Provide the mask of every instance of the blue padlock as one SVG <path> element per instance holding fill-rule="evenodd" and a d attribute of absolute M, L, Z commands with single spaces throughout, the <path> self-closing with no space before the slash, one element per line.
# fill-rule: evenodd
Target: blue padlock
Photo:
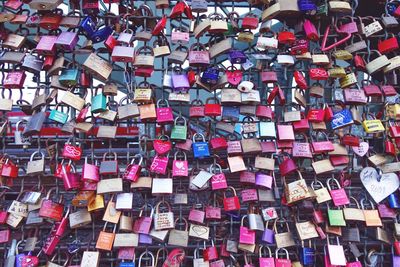
<path fill-rule="evenodd" d="M 240 50 L 231 50 L 229 53 L 230 62 L 233 64 L 242 64 L 246 62 L 247 60 L 247 58 L 244 52 Z"/>
<path fill-rule="evenodd" d="M 298 0 L 298 6 L 300 11 L 311 14 L 315 14 L 317 9 L 317 7 L 315 1 L 316 0 Z"/>
<path fill-rule="evenodd" d="M 235 121 L 239 121 L 240 112 L 240 108 L 239 107 L 229 106 L 223 106 L 222 114 L 222 118 L 228 120 Z"/>
<path fill-rule="evenodd" d="M 310 247 L 306 247 L 302 246 L 300 249 L 299 253 L 300 255 L 300 259 L 301 263 L 305 266 L 313 266 L 315 262 L 315 251 L 314 249 Z M 311 245 L 310 243 L 309 245 Z"/>
<path fill-rule="evenodd" d="M 109 26 L 105 25 L 102 27 L 101 27 L 96 31 L 89 37 L 92 42 L 94 43 L 98 43 L 104 41 L 113 33 L 113 29 Z"/>
<path fill-rule="evenodd" d="M 394 209 L 399 209 L 400 207 L 400 201 L 399 196 L 397 192 L 393 192 L 395 193 L 390 194 L 388 198 L 389 204 L 390 207 Z"/>
<path fill-rule="evenodd" d="M 193 135 L 193 141 L 192 145 L 194 157 L 197 158 L 202 158 L 209 157 L 210 155 L 208 143 L 206 142 L 204 137 L 202 134 L 198 133 L 197 133 Z M 196 137 L 201 137 L 202 139 L 202 141 L 200 142 L 196 142 Z"/>
<path fill-rule="evenodd" d="M 219 68 L 217 67 L 208 67 L 202 74 L 201 78 L 201 82 L 208 84 L 212 84 L 213 85 L 217 83 L 218 82 L 219 74 Z"/>
<path fill-rule="evenodd" d="M 89 16 L 87 16 L 81 21 L 80 26 L 79 26 L 81 30 L 82 30 L 85 35 L 86 36 L 90 39 L 96 31 L 96 24 L 94 20 Z"/>
<path fill-rule="evenodd" d="M 349 109 L 344 109 L 340 111 L 335 113 L 334 114 L 331 122 L 331 126 L 333 130 L 334 130 L 350 125 L 354 123 L 351 113 Z"/>
<path fill-rule="evenodd" d="M 134 260 L 135 262 L 135 258 L 133 261 L 129 262 L 127 262 L 123 261 L 119 263 L 119 267 L 134 267 L 136 266 Z"/>

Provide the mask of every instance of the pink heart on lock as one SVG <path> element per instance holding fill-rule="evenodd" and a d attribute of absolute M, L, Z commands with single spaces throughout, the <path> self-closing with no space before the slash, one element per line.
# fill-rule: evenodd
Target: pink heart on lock
<path fill-rule="evenodd" d="M 172 146 L 172 143 L 168 140 L 162 140 L 158 139 L 153 141 L 153 145 L 154 149 L 159 155 L 163 155 L 167 153 L 171 150 Z"/>
<path fill-rule="evenodd" d="M 227 70 L 226 73 L 227 78 L 229 83 L 232 85 L 238 85 L 242 80 L 243 75 L 241 71 L 240 70 L 236 70 L 232 71 Z"/>
<path fill-rule="evenodd" d="M 352 147 L 353 152 L 359 156 L 359 157 L 363 157 L 368 152 L 369 148 L 369 144 L 366 142 L 361 142 L 359 146 L 357 147 Z"/>

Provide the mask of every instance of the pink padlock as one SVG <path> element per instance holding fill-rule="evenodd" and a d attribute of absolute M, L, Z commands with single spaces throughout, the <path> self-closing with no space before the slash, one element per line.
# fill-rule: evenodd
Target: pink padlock
<path fill-rule="evenodd" d="M 85 157 L 85 162 L 82 169 L 82 181 L 95 183 L 99 182 L 100 178 L 99 171 L 99 167 L 95 164 L 89 164 L 88 161 L 87 157 Z"/>
<path fill-rule="evenodd" d="M 247 202 L 258 201 L 258 194 L 257 189 L 251 188 L 247 189 L 243 189 L 241 192 L 241 197 L 243 202 Z"/>
<path fill-rule="evenodd" d="M 75 47 L 79 40 L 79 37 L 77 33 L 76 32 L 72 32 L 66 31 L 67 32 L 62 32 L 58 37 L 55 43 L 56 47 L 57 47 L 63 50 L 70 51 L 74 50 Z"/>
<path fill-rule="evenodd" d="M 174 121 L 172 109 L 173 108 L 169 107 L 168 101 L 165 99 L 159 99 L 157 102 L 156 114 L 158 123 L 171 123 Z M 161 106 L 161 105 L 165 105 L 166 106 Z"/>
<path fill-rule="evenodd" d="M 172 172 L 172 176 L 175 177 L 187 177 L 188 175 L 188 163 L 185 151 L 179 150 L 176 152 L 175 153 L 173 163 Z M 178 158 L 180 154 L 182 155 L 180 160 L 179 158 Z"/>
<path fill-rule="evenodd" d="M 164 156 L 158 155 L 157 154 L 154 158 L 150 167 L 150 171 L 154 173 L 165 175 L 167 170 L 168 160 L 168 155 Z"/>
<path fill-rule="evenodd" d="M 205 215 L 205 211 L 203 210 L 196 209 L 195 206 L 190 210 L 189 214 L 188 219 L 193 222 L 202 224 L 204 223 Z"/>
<path fill-rule="evenodd" d="M 312 41 L 317 41 L 319 40 L 319 36 L 317 30 L 315 26 L 310 20 L 306 19 L 305 18 L 303 25 L 304 31 L 306 35 L 307 38 Z"/>
<path fill-rule="evenodd" d="M 241 220 L 240 232 L 239 239 L 239 243 L 246 244 L 251 244 L 249 245 L 255 244 L 255 238 L 256 234 L 254 230 L 250 230 L 248 227 L 244 226 L 244 219 L 249 217 L 247 216 L 249 215 L 244 215 Z"/>
<path fill-rule="evenodd" d="M 255 184 L 260 187 L 265 188 L 271 189 L 272 187 L 273 178 L 272 176 L 262 172 L 257 172 L 255 176 Z M 274 174 L 274 172 L 270 172 L 272 173 L 273 176 Z"/>
<path fill-rule="evenodd" d="M 141 170 L 141 166 L 143 159 L 142 155 L 138 154 L 136 154 L 133 158 L 128 166 L 127 166 L 123 175 L 123 179 L 126 180 L 133 182 L 136 182 L 138 179 L 140 175 Z M 138 159 L 138 163 L 134 161 Z"/>
<path fill-rule="evenodd" d="M 80 188 L 80 176 L 79 174 L 75 172 L 75 167 L 71 163 L 72 169 L 71 173 L 66 171 L 64 166 L 62 166 L 63 172 L 62 178 L 64 185 L 64 189 L 68 191 L 72 190 L 76 190 Z"/>
<path fill-rule="evenodd" d="M 292 267 L 292 265 L 291 260 L 290 260 L 288 251 L 284 248 L 278 248 L 275 253 L 275 267 Z M 285 252 L 286 256 L 286 258 L 279 258 L 279 251 L 282 250 Z"/>
<path fill-rule="evenodd" d="M 139 234 L 149 234 L 152 223 L 153 214 L 154 210 L 152 206 L 148 204 L 147 205 L 145 204 L 141 209 L 138 217 L 135 221 L 133 225 L 133 232 Z M 151 212 L 149 216 L 143 215 L 143 213 L 148 206 L 151 210 Z"/>
<path fill-rule="evenodd" d="M 255 174 L 254 172 L 250 170 L 248 170 L 240 172 L 240 174 L 239 178 L 241 183 L 248 184 L 255 184 Z"/>
<path fill-rule="evenodd" d="M 350 203 L 349 199 L 344 188 L 341 188 L 339 183 L 335 178 L 331 178 L 327 180 L 327 186 L 332 199 L 335 206 L 341 206 L 346 205 Z M 338 189 L 332 189 L 331 186 L 331 182 L 335 182 Z"/>
<path fill-rule="evenodd" d="M 56 48 L 56 43 L 58 36 L 48 35 L 46 35 L 41 37 L 36 47 L 36 50 L 39 54 L 44 55 L 51 55 L 55 54 Z"/>
<path fill-rule="evenodd" d="M 188 43 L 190 38 L 189 33 L 190 32 L 186 32 L 175 29 L 173 29 L 171 33 L 171 42 L 175 44 L 178 43 Z"/>
<path fill-rule="evenodd" d="M 13 71 L 9 72 L 4 80 L 3 84 L 4 88 L 11 89 L 15 89 L 22 88 L 24 84 L 26 77 L 26 75 L 24 71 Z"/>
<path fill-rule="evenodd" d="M 273 256 L 272 255 L 270 248 L 267 246 L 260 246 L 259 249 L 259 267 L 275 267 L 275 260 Z M 269 250 L 268 251 L 268 256 L 265 252 L 265 249 Z M 263 254 L 263 250 L 264 248 L 264 252 Z"/>
<path fill-rule="evenodd" d="M 195 43 L 190 47 L 188 59 L 189 61 L 189 65 L 192 66 L 197 67 L 206 66 L 210 64 L 210 58 L 209 53 L 206 49 L 204 45 L 199 43 Z M 194 50 L 197 48 L 199 50 Z"/>
<path fill-rule="evenodd" d="M 218 190 L 225 189 L 228 187 L 227 182 L 225 175 L 222 171 L 220 164 L 210 165 L 210 170 L 209 170 L 213 175 L 211 179 L 211 182 L 212 190 Z M 219 169 L 218 173 L 215 172 L 215 168 Z"/>

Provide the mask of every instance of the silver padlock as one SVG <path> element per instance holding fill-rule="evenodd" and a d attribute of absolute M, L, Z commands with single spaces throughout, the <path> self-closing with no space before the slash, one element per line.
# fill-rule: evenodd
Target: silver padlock
<path fill-rule="evenodd" d="M 202 170 L 201 170 L 192 181 L 193 184 L 199 188 L 202 188 L 210 179 L 214 175 L 206 171 Z"/>
<path fill-rule="evenodd" d="M 248 216 L 249 224 L 249 228 L 252 230 L 263 231 L 265 230 L 263 220 L 260 214 L 256 213 L 249 213 Z"/>
<path fill-rule="evenodd" d="M 14 133 L 15 143 L 15 145 L 23 145 L 25 148 L 25 146 L 29 146 L 31 145 L 30 141 L 30 137 L 23 137 L 22 133 L 23 132 L 19 130 L 19 125 L 22 123 L 24 123 L 28 122 L 25 120 L 21 120 L 16 123 L 16 129 Z"/>

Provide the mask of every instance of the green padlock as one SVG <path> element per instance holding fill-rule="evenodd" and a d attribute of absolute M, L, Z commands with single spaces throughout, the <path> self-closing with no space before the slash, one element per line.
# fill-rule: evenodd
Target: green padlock
<path fill-rule="evenodd" d="M 332 209 L 328 207 L 327 211 L 328 213 L 328 218 L 330 226 L 346 226 L 346 222 L 344 218 L 343 210 L 341 209 Z"/>
<path fill-rule="evenodd" d="M 65 107 L 67 108 L 67 112 L 64 112 L 63 107 L 60 107 L 63 109 L 61 109 L 62 111 L 57 110 L 59 106 L 59 104 L 58 102 L 53 110 L 52 109 L 49 115 L 49 119 L 55 121 L 59 123 L 64 124 L 67 122 L 69 115 L 69 107 Z"/>
<path fill-rule="evenodd" d="M 171 140 L 180 141 L 185 141 L 187 138 L 187 123 L 185 118 L 181 116 L 180 116 L 176 118 L 175 117 L 174 125 L 171 131 Z M 177 123 L 181 122 L 179 121 L 183 122 L 183 125 Z"/>
<path fill-rule="evenodd" d="M 91 111 L 92 113 L 96 113 L 103 112 L 107 110 L 107 99 L 105 95 L 102 94 L 104 93 L 97 94 L 97 90 L 98 91 L 96 88 L 95 92 L 96 96 L 95 94 L 92 98 L 91 105 Z"/>
<path fill-rule="evenodd" d="M 236 12 L 231 12 L 229 15 L 229 21 L 227 22 L 228 28 L 228 29 L 225 33 L 224 31 L 224 35 L 233 35 L 237 32 L 239 27 L 238 24 L 239 14 Z"/>
<path fill-rule="evenodd" d="M 70 63 L 67 67 L 62 70 L 60 75 L 59 78 L 59 83 L 64 86 L 68 87 L 72 87 L 78 84 L 79 75 L 79 71 L 77 68 L 71 67 L 71 65 Z"/>

